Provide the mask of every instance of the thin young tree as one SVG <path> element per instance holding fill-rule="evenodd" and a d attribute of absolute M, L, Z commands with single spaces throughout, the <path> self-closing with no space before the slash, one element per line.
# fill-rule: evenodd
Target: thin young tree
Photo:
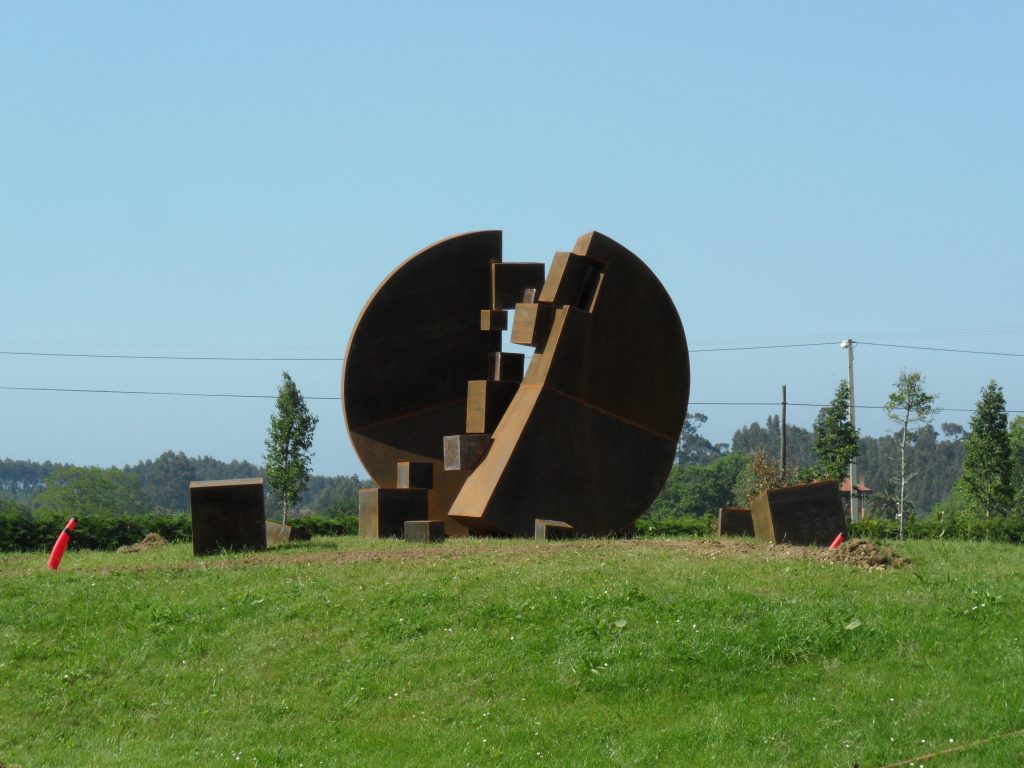
<path fill-rule="evenodd" d="M 907 475 L 907 446 L 914 432 L 911 428 L 921 426 L 930 422 L 939 409 L 934 406 L 937 395 L 927 393 L 924 388 L 924 380 L 922 374 L 916 371 L 910 372 L 903 370 L 900 374 L 893 391 L 890 395 L 884 409 L 891 420 L 900 426 L 897 432 L 900 448 L 900 470 L 899 501 L 897 515 L 899 522 L 899 537 L 903 538 L 904 516 L 906 505 L 906 488 L 912 477 Z"/>
<path fill-rule="evenodd" d="M 266 448 L 265 459 L 267 478 L 272 491 L 282 501 L 282 524 L 286 524 L 289 509 L 294 507 L 306 486 L 310 475 L 313 435 L 319 418 L 310 413 L 304 399 L 288 373 L 284 372 L 276 400 L 276 411 L 271 417 L 271 422 L 265 444 Z"/>
<path fill-rule="evenodd" d="M 970 424 L 970 430 L 965 440 L 965 451 L 962 474 L 959 483 L 970 499 L 985 511 L 985 516 L 989 518 L 993 514 L 1006 514 L 1009 510 L 1013 495 L 1012 480 L 1011 446 L 1005 400 L 1002 389 L 993 379 L 983 388 Z"/>
<path fill-rule="evenodd" d="M 814 448 L 822 474 L 829 479 L 839 482 L 848 475 L 850 464 L 858 454 L 858 432 L 849 420 L 849 385 L 845 379 L 840 381 L 830 405 L 820 411 L 813 425 Z"/>

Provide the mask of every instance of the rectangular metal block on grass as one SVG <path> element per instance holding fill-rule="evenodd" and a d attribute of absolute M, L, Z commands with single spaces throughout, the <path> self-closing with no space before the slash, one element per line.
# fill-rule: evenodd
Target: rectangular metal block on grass
<path fill-rule="evenodd" d="M 719 509 L 718 522 L 718 536 L 744 536 L 751 537 L 755 535 L 751 509 L 743 508 L 724 507 Z"/>
<path fill-rule="evenodd" d="M 757 497 L 750 503 L 755 534 L 758 539 L 773 543 L 829 545 L 839 533 L 847 528 L 839 496 L 838 483 L 827 481 L 792 486 L 768 490 Z"/>
<path fill-rule="evenodd" d="M 261 477 L 244 479 L 191 482 L 189 488 L 193 551 L 195 555 L 215 554 L 223 550 L 264 550 L 267 546 L 265 519 L 264 482 Z"/>
<path fill-rule="evenodd" d="M 534 536 L 536 540 L 557 540 L 575 538 L 576 534 L 574 527 L 566 523 L 560 521 L 536 519 L 534 529 Z"/>
<path fill-rule="evenodd" d="M 407 542 L 416 543 L 431 543 L 443 541 L 446 538 L 444 521 L 439 520 L 411 520 L 404 523 L 404 537 Z"/>

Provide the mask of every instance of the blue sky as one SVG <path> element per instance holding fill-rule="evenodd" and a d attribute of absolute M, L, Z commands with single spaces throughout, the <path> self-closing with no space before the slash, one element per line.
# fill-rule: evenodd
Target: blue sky
<path fill-rule="evenodd" d="M 546 260 L 594 228 L 622 242 L 653 267 L 675 299 L 693 351 L 692 402 L 777 402 L 784 383 L 793 402 L 825 403 L 847 370 L 840 339 L 1024 354 L 1024 318 L 1020 305 L 1024 185 L 1024 6 L 1018 3 L 406 3 L 7 2 L 0 6 L 0 249 L 4 289 L 0 309 L 0 351 L 132 355 L 341 357 L 358 312 L 379 282 L 405 257 L 443 236 L 472 229 L 503 229 L 506 260 Z M 259 462 L 273 401 L 0 390 L 0 456 L 104 465 L 129 465 L 169 449 Z M 193 362 L 0 355 L 0 386 L 273 394 L 286 368 L 310 401 L 319 418 L 314 469 L 322 474 L 362 473 L 343 428 L 339 362 Z M 1009 409 L 1024 409 L 1024 359 L 878 347 L 856 346 L 856 400 L 865 406 L 882 404 L 902 368 L 920 370 L 945 409 L 974 408 L 981 387 L 994 377 L 1005 389 Z M 703 431 L 716 442 L 779 409 L 767 406 L 693 405 L 710 417 Z M 705 353 L 700 349 L 830 341 L 829 346 Z M 857 421 L 869 435 L 890 429 L 880 412 L 864 408 Z M 790 422 L 808 427 L 817 409 L 793 407 Z M 948 410 L 936 420 L 966 423 L 970 414 Z"/>

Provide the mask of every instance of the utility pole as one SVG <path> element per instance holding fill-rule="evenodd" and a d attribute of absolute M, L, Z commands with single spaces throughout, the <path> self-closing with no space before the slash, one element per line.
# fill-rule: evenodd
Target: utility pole
<path fill-rule="evenodd" d="M 781 468 L 784 475 L 787 465 L 787 402 L 786 385 L 782 385 L 781 419 L 780 430 L 780 456 Z"/>
<path fill-rule="evenodd" d="M 841 347 L 846 348 L 848 353 L 849 416 L 850 426 L 856 431 L 855 418 L 854 379 L 854 357 L 853 353 L 854 341 L 848 338 L 841 342 Z M 857 466 L 856 456 L 851 460 L 849 468 L 850 490 L 850 514 L 852 523 L 861 520 L 860 498 L 857 489 Z"/>

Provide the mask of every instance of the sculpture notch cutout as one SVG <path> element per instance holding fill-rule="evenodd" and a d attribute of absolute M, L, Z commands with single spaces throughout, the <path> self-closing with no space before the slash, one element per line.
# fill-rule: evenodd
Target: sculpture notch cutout
<path fill-rule="evenodd" d="M 441 520 L 449 535 L 476 534 L 533 535 L 535 519 L 564 521 L 582 535 L 607 535 L 628 529 L 659 494 L 672 465 L 688 402 L 689 362 L 684 330 L 673 303 L 658 279 L 637 256 L 597 231 L 580 237 L 571 252 L 557 252 L 545 279 L 543 264 L 503 262 L 500 231 L 481 231 L 447 238 L 415 254 L 388 276 L 366 304 L 356 324 L 345 357 L 342 392 L 346 422 L 357 455 L 385 495 L 371 489 L 360 500 L 362 535 L 397 529 L 408 520 Z M 512 308 L 511 342 L 535 347 L 524 372 L 525 355 L 502 352 L 502 334 L 509 326 L 507 312 Z M 409 479 L 430 476 L 429 484 Z"/>

